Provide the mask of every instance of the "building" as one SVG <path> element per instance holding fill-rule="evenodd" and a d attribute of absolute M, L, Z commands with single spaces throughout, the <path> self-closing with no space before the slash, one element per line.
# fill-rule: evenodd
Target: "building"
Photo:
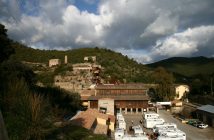
<path fill-rule="evenodd" d="M 96 62 L 96 56 L 85 56 L 84 59 L 84 61 L 90 61 L 91 59 L 92 62 Z"/>
<path fill-rule="evenodd" d="M 50 59 L 49 62 L 49 67 L 60 65 L 61 65 L 61 63 L 60 59 Z"/>
<path fill-rule="evenodd" d="M 185 94 L 189 93 L 189 86 L 187 85 L 175 85 L 175 92 L 176 94 L 175 99 L 179 100 L 182 99 L 183 96 L 187 96 Z"/>
<path fill-rule="evenodd" d="M 143 84 L 121 84 L 117 85 L 97 85 L 95 88 L 95 92 L 88 97 L 88 107 L 91 108 L 97 109 L 103 111 L 105 111 L 110 114 L 114 114 L 116 112 L 122 112 L 122 111 L 126 113 L 137 113 L 145 111 L 147 111 L 148 107 L 148 103 L 149 97 L 147 94 L 147 88 L 143 86 L 145 85 Z"/>
<path fill-rule="evenodd" d="M 212 105 L 204 105 L 202 106 L 197 108 L 196 113 L 199 120 L 203 121 L 203 122 L 208 124 L 209 126 L 214 127 L 214 106 Z"/>
<path fill-rule="evenodd" d="M 74 118 L 72 118 L 71 123 L 75 125 L 81 126 L 89 130 L 91 130 L 96 134 L 107 134 L 108 131 L 114 131 L 115 121 L 115 116 L 106 114 L 100 112 L 96 109 L 87 109 L 87 110 L 80 113 Z"/>
<path fill-rule="evenodd" d="M 64 63 L 67 64 L 68 63 L 68 59 L 66 54 L 64 58 Z"/>

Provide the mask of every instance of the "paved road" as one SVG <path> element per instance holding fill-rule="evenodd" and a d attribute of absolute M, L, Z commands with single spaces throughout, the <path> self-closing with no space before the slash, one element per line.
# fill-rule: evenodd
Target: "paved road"
<path fill-rule="evenodd" d="M 205 129 L 200 129 L 193 126 L 187 124 L 183 124 L 177 119 L 173 117 L 172 116 L 169 112 L 162 110 L 160 110 L 159 113 L 160 117 L 162 117 L 166 122 L 173 123 L 177 124 L 178 129 L 179 129 L 185 132 L 187 136 L 187 140 L 214 140 L 214 128 L 209 127 Z"/>

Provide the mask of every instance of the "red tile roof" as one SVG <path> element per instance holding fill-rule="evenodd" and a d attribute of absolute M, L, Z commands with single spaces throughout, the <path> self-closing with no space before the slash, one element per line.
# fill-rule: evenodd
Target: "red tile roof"
<path fill-rule="evenodd" d="M 83 127 L 87 129 L 91 129 L 93 124 L 94 124 L 97 118 L 101 118 L 107 121 L 109 118 L 111 122 L 115 123 L 115 116 L 101 113 L 98 110 L 94 109 L 87 109 L 87 110 L 82 112 L 75 118 L 70 122 L 73 124 L 78 125 Z"/>
<path fill-rule="evenodd" d="M 87 129 L 91 129 L 92 126 L 96 119 L 94 116 L 88 115 L 88 113 L 86 112 L 81 112 L 76 118 L 71 121 L 71 123 L 76 125 L 81 126 Z"/>

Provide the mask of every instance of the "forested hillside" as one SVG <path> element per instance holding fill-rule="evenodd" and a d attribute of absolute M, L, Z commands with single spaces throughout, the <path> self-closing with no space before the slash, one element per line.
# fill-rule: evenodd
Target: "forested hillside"
<path fill-rule="evenodd" d="M 49 59 L 55 58 L 59 58 L 63 61 L 64 60 L 64 56 L 67 55 L 68 57 L 68 62 L 73 64 L 76 63 L 82 63 L 85 56 L 96 56 L 98 64 L 101 64 L 104 69 L 103 75 L 102 75 L 104 79 L 111 77 L 110 81 L 114 81 L 118 80 L 121 82 L 150 82 L 151 80 L 149 74 L 150 73 L 148 69 L 143 65 L 138 63 L 132 59 L 128 58 L 128 57 L 116 52 L 107 49 L 95 47 L 96 48 L 83 48 L 64 51 L 54 50 L 42 50 L 30 48 L 19 44 L 15 44 L 17 45 L 13 45 L 16 53 L 10 58 L 15 59 L 21 61 L 38 62 L 45 63 L 47 64 Z"/>
<path fill-rule="evenodd" d="M 147 65 L 148 67 L 152 68 L 163 67 L 174 74 L 177 83 L 184 83 L 190 86 L 190 91 L 189 98 L 191 101 L 203 104 L 214 104 L 214 96 L 212 88 L 214 85 L 214 58 L 208 58 L 204 57 L 200 56 L 202 57 L 195 57 L 189 58 L 179 57 L 171 58 Z"/>
<path fill-rule="evenodd" d="M 153 68 L 161 67 L 159 66 L 163 67 L 168 70 L 174 73 L 188 77 L 192 77 L 198 75 L 210 74 L 214 73 L 214 58 L 207 58 L 202 56 L 200 57 L 191 57 L 193 58 L 178 57 L 170 58 L 165 60 L 159 61 L 155 63 L 150 64 L 146 65 Z"/>

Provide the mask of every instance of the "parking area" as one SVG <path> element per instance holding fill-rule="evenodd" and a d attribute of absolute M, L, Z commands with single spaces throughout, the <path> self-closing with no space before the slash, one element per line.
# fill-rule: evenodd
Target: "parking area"
<path fill-rule="evenodd" d="M 142 119 L 142 114 L 140 113 L 137 114 L 123 114 L 123 115 L 125 119 L 126 125 L 126 129 L 128 133 L 128 134 L 132 134 L 134 132 L 130 131 L 129 130 L 130 126 L 135 126 L 139 125 L 144 129 L 142 130 L 148 134 L 151 134 L 152 132 L 152 130 L 147 129 L 142 126 L 144 125 L 139 122 L 144 119 Z"/>
<path fill-rule="evenodd" d="M 200 129 L 190 125 L 181 123 L 182 122 L 172 116 L 173 115 L 169 114 L 171 113 L 164 110 L 160 110 L 158 114 L 159 114 L 161 118 L 162 118 L 167 122 L 171 123 L 175 123 L 179 129 L 186 133 L 187 137 L 187 140 L 214 140 L 214 128 L 209 127 L 204 129 Z M 127 131 L 130 135 L 133 132 L 129 131 L 129 127 L 132 126 L 141 125 L 141 126 L 146 133 L 151 134 L 152 132 L 152 130 L 147 129 L 142 126 L 144 125 L 140 123 L 140 120 L 142 120 L 142 114 L 138 113 L 140 114 L 123 114 L 124 117 L 126 122 Z M 133 121 L 133 125 L 132 123 Z"/>
<path fill-rule="evenodd" d="M 213 140 L 214 138 L 214 128 L 210 127 L 204 129 L 200 129 L 196 127 L 186 124 L 180 123 L 182 122 L 172 116 L 173 115 L 169 114 L 171 113 L 164 110 L 160 110 L 159 113 L 160 117 L 161 117 L 167 122 L 171 123 L 175 123 L 177 125 L 178 129 L 179 129 L 186 133 L 187 137 L 187 140 Z"/>

